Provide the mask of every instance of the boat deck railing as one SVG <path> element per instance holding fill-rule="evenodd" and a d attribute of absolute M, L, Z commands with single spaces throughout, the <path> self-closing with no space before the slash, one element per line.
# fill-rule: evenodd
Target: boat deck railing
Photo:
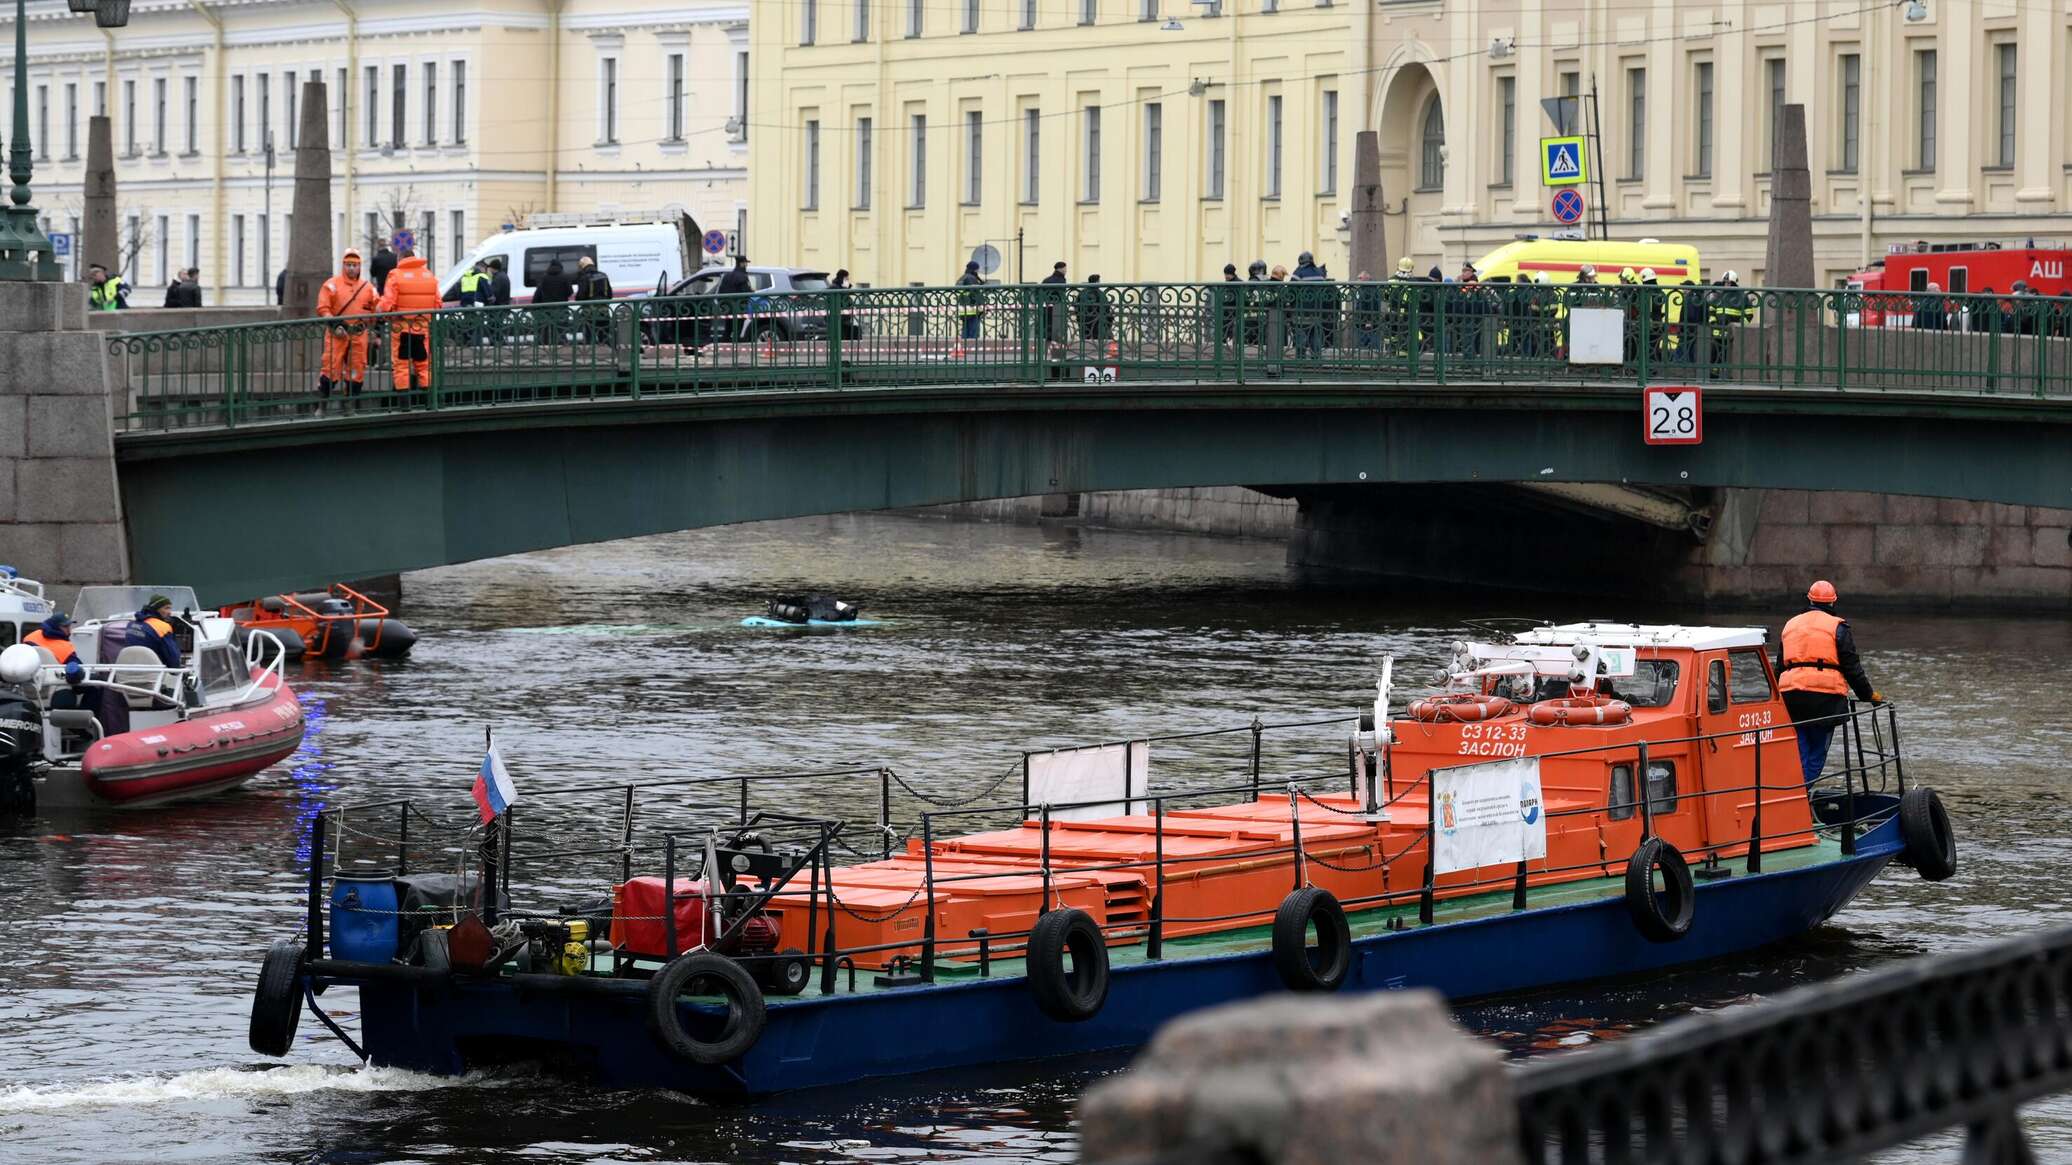
<path fill-rule="evenodd" d="M 1350 724 L 1340 717 L 1275 725 L 1261 723 L 1153 739 L 1184 740 L 1248 733 L 1252 742 L 1249 767 L 1236 778 L 1145 794 L 1123 793 L 1072 803 L 944 803 L 880 765 L 743 776 L 698 776 L 609 786 L 569 785 L 525 791 L 525 826 L 519 827 L 515 806 L 490 830 L 443 821 L 403 798 L 326 810 L 313 825 L 308 948 L 320 951 L 329 879 L 418 868 L 452 869 L 502 891 L 481 897 L 484 919 L 568 917 L 572 902 L 610 898 L 609 887 L 641 872 L 660 873 L 668 887 L 680 876 L 705 877 L 704 854 L 753 833 L 801 855 L 797 869 L 780 884 L 750 889 L 758 908 L 782 894 L 795 904 L 803 877 L 809 918 L 801 950 L 820 967 L 822 992 L 835 992 L 838 968 L 893 954 L 928 982 L 949 964 L 986 974 L 992 957 L 1024 949 L 1032 932 L 938 934 L 938 901 L 958 887 L 999 879 L 1039 877 L 1045 909 L 1058 904 L 1057 882 L 1097 874 L 1135 874 L 1143 879 L 1150 906 L 1145 917 L 1099 923 L 1111 945 L 1142 943 L 1144 958 L 1162 958 L 1169 928 L 1194 934 L 1259 925 L 1273 917 L 1275 904 L 1214 915 L 1173 916 L 1165 912 L 1166 881 L 1209 863 L 1231 863 L 1232 854 L 1191 855 L 1167 851 L 1176 809 L 1285 797 L 1288 808 L 1288 843 L 1244 849 L 1241 861 L 1290 864 L 1290 891 L 1312 884 L 1317 869 L 1376 877 L 1374 892 L 1339 897 L 1347 911 L 1397 911 L 1390 926 L 1442 922 L 1442 907 L 1463 899 L 1461 918 L 1488 909 L 1487 897 L 1510 890 L 1512 911 L 1529 909 L 1534 886 L 1612 875 L 1631 854 L 1603 854 L 1595 861 L 1555 866 L 1544 860 L 1439 879 L 1431 859 L 1428 774 L 1361 785 L 1356 766 L 1271 774 L 1261 771 L 1259 741 L 1273 729 Z M 1794 730 L 1782 725 L 1531 754 L 1539 759 L 1632 756 L 1634 778 L 1623 798 L 1615 788 L 1577 805 L 1574 789 L 1555 789 L 1570 803 L 1546 810 L 1549 822 L 1578 817 L 1639 818 L 1638 846 L 1659 835 L 1657 816 L 1717 798 L 1743 799 L 1752 811 L 1746 836 L 1710 837 L 1683 853 L 1695 871 L 1762 873 L 1765 856 L 1831 839 L 1842 855 L 1854 855 L 1860 833 L 1890 813 L 1887 796 L 1859 806 L 1858 796 L 1906 791 L 1895 706 L 1860 706 L 1832 718 L 1842 762 L 1809 788 L 1795 764 L 1787 774 L 1765 773 L 1763 746 Z M 789 787 L 799 803 L 798 787 L 839 781 L 876 784 L 875 854 L 845 846 L 843 821 L 754 804 L 755 791 Z M 1059 860 L 1052 840 L 1072 826 L 1065 813 L 1118 807 L 1148 816 L 1151 857 L 1107 861 Z M 1753 771 L 1747 784 L 1659 791 L 1649 777 L 1649 757 L 1674 748 L 1729 747 L 1754 735 Z M 1036 866 L 1007 863 L 997 870 L 936 867 L 958 855 L 942 846 L 967 823 L 990 819 L 1037 831 Z M 882 909 L 843 901 L 835 883 L 842 867 L 896 856 L 921 864 L 920 878 L 904 902 Z M 1397 805 L 1419 808 L 1425 820 L 1414 829 L 1379 832 L 1346 847 L 1317 842 L 1315 812 L 1372 825 Z M 583 823 L 610 828 L 610 840 L 595 845 L 522 844 L 522 838 L 561 838 L 575 822 L 557 820 L 537 802 L 586 799 L 611 805 Z M 880 923 L 920 909 L 920 935 L 882 943 L 837 945 L 835 917 Z M 1812 797 L 1814 820 L 1766 828 L 1764 806 L 1796 795 Z M 894 846 L 894 788 L 908 791 L 923 803 L 902 846 Z M 968 802 L 988 798 L 1024 771 L 1031 752 Z M 667 810 L 658 828 L 636 831 L 641 814 Z M 581 873 L 581 863 L 601 861 L 610 869 L 602 880 Z M 646 920 L 674 929 L 674 911 L 666 912 Z"/>

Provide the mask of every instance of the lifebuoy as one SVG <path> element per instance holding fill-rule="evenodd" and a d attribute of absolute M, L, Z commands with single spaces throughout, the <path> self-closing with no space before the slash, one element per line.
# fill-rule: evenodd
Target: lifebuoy
<path fill-rule="evenodd" d="M 1289 990 L 1334 992 L 1342 985 L 1351 965 L 1350 929 L 1343 908 L 1328 890 L 1307 886 L 1289 893 L 1277 909 L 1272 928 L 1272 957 L 1276 970 Z M 1314 949 L 1309 945 L 1308 930 L 1314 923 L 1318 939 Z"/>
<path fill-rule="evenodd" d="M 1515 706 L 1509 699 L 1499 696 L 1470 693 L 1462 693 L 1421 698 L 1410 703 L 1409 712 L 1413 719 L 1423 722 L 1478 722 L 1506 715 L 1513 711 Z"/>
<path fill-rule="evenodd" d="M 1575 696 L 1538 701 L 1528 708 L 1528 718 L 1533 724 L 1541 726 L 1614 725 L 1630 722 L 1633 708 L 1626 702 L 1602 696 Z"/>
<path fill-rule="evenodd" d="M 737 1059 L 755 1045 L 767 1024 L 767 1009 L 761 992 L 747 972 L 732 960 L 704 949 L 680 955 L 650 979 L 646 996 L 650 1028 L 660 1043 L 673 1054 L 700 1064 L 722 1064 Z M 694 1036 L 679 1001 L 686 994 L 702 996 L 719 995 L 725 1003 L 725 1013 L 712 1032 L 708 1016 L 694 1011 L 693 1022 L 701 1031 Z"/>
<path fill-rule="evenodd" d="M 1085 911 L 1063 907 L 1042 914 L 1032 929 L 1027 952 L 1027 976 L 1038 1006 L 1049 1017 L 1064 1022 L 1079 1022 L 1094 1016 L 1104 1004 L 1109 988 L 1109 964 L 1106 943 L 1097 925 Z M 1073 969 L 1067 972 L 1063 961 L 1069 951 Z"/>
<path fill-rule="evenodd" d="M 248 1036 L 249 1045 L 256 1053 L 272 1056 L 285 1056 L 290 1050 L 302 1006 L 303 944 L 291 940 L 279 940 L 270 947 L 262 963 L 253 997 Z"/>
<path fill-rule="evenodd" d="M 1682 938 L 1691 929 L 1695 908 L 1695 885 L 1686 861 L 1675 847 L 1659 837 L 1646 839 L 1630 857 L 1625 878 L 1625 897 L 1629 912 L 1641 934 L 1652 942 L 1665 943 Z M 1662 871 L 1664 890 L 1654 890 L 1653 875 L 1657 867 Z"/>
<path fill-rule="evenodd" d="M 1925 880 L 1939 882 L 1952 876 L 1957 868 L 1954 835 L 1940 798 L 1931 787 L 1916 785 L 1902 795 L 1899 809 L 1900 829 L 1904 845 L 1902 857 Z"/>

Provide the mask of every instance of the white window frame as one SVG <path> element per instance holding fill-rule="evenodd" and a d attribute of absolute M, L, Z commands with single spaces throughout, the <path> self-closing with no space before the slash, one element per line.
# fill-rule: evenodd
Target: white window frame
<path fill-rule="evenodd" d="M 601 147 L 618 146 L 619 118 L 619 101 L 622 89 L 622 61 L 619 42 L 608 44 L 600 44 L 598 52 L 596 93 L 596 144 Z"/>
<path fill-rule="evenodd" d="M 66 109 L 66 145 L 65 160 L 72 161 L 78 159 L 78 105 L 79 87 L 76 81 L 65 83 Z"/>
<path fill-rule="evenodd" d="M 1164 126 L 1162 102 L 1145 102 L 1144 107 L 1144 166 L 1142 176 L 1142 201 L 1153 204 L 1162 200 Z"/>
<path fill-rule="evenodd" d="M 686 112 L 687 45 L 672 45 L 665 54 L 664 69 L 665 134 L 663 141 L 667 144 L 677 144 L 685 142 Z"/>
<path fill-rule="evenodd" d="M 380 140 L 380 101 L 382 64 L 363 64 L 361 83 L 363 87 L 363 140 L 359 143 L 360 148 L 370 150 L 377 148 Z"/>
<path fill-rule="evenodd" d="M 424 104 L 422 112 L 423 144 L 429 148 L 438 146 L 440 125 L 438 108 L 440 76 L 439 63 L 435 60 L 428 59 L 421 62 L 420 67 Z"/>
<path fill-rule="evenodd" d="M 925 208 L 927 193 L 927 114 L 923 113 L 909 113 L 909 190 L 906 206 L 911 209 Z"/>
<path fill-rule="evenodd" d="M 1101 137 L 1102 107 L 1098 104 L 1082 105 L 1081 114 L 1082 136 L 1082 203 L 1097 204 L 1101 201 Z"/>
<path fill-rule="evenodd" d="M 1267 95 L 1265 125 L 1266 144 L 1265 155 L 1266 171 L 1263 198 L 1268 199 L 1279 199 L 1283 192 L 1283 173 L 1285 124 L 1283 95 L 1277 93 Z"/>
<path fill-rule="evenodd" d="M 1206 172 L 1204 178 L 1204 200 L 1221 201 L 1226 197 L 1228 124 L 1227 101 L 1221 97 L 1209 100 L 1205 126 L 1207 141 L 1205 150 Z"/>
<path fill-rule="evenodd" d="M 450 58 L 449 63 L 449 84 L 451 88 L 451 128 L 449 144 L 455 146 L 465 145 L 468 139 L 468 110 L 467 106 L 468 86 L 468 58 Z"/>
<path fill-rule="evenodd" d="M 292 151 L 297 148 L 299 136 L 299 71 L 289 70 L 284 75 L 283 94 L 285 101 L 285 137 L 288 149 Z"/>

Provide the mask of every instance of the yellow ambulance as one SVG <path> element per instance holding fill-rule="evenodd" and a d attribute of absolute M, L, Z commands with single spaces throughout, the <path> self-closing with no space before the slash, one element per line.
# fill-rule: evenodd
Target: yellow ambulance
<path fill-rule="evenodd" d="M 1643 239 L 1637 241 L 1549 239 L 1528 235 L 1495 248 L 1474 264 L 1477 276 L 1482 282 L 1536 282 L 1536 276 L 1543 271 L 1553 283 L 1571 283 L 1584 264 L 1595 265 L 1599 283 L 1615 284 L 1622 269 L 1630 267 L 1637 275 L 1642 269 L 1653 268 L 1660 286 L 1674 286 L 1684 282 L 1703 283 L 1699 253 L 1694 246 Z"/>

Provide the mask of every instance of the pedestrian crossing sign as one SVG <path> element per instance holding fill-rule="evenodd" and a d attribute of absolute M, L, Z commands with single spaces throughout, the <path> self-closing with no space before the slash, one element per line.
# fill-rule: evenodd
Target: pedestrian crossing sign
<path fill-rule="evenodd" d="M 1581 135 L 1540 138 L 1543 185 L 1554 186 L 1581 184 L 1587 181 L 1587 165 L 1584 139 Z"/>

